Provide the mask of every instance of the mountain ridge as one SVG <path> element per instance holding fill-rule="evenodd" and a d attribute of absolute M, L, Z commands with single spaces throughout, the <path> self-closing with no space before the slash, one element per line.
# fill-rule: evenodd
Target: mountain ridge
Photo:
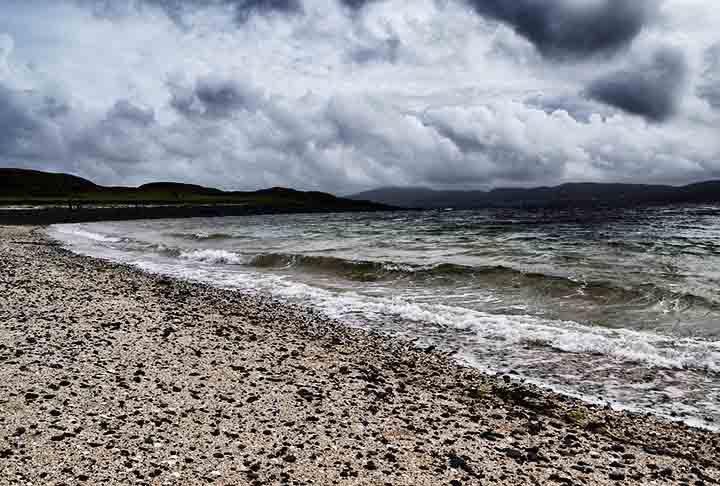
<path fill-rule="evenodd" d="M 487 191 L 477 190 L 436 190 L 425 187 L 383 187 L 346 196 L 349 199 L 370 201 L 405 208 L 436 209 L 448 208 L 463 209 L 473 209 L 497 207 L 522 207 L 526 208 L 588 206 L 610 206 L 615 207 L 645 205 L 693 203 L 713 203 L 720 202 L 720 180 L 712 180 L 680 186 L 649 184 L 577 182 L 566 183 L 556 186 L 543 186 L 531 188 L 498 188 Z"/>

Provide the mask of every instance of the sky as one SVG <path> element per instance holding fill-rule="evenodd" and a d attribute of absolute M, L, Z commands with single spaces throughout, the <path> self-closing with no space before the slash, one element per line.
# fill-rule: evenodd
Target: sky
<path fill-rule="evenodd" d="M 283 186 L 345 194 L 383 186 L 420 186 L 455 189 L 550 185 L 579 181 L 683 184 L 720 177 L 720 11 L 713 0 L 1 0 L 0 5 L 0 166 L 68 172 L 108 185 L 136 185 L 151 181 L 191 182 L 230 190 Z"/>

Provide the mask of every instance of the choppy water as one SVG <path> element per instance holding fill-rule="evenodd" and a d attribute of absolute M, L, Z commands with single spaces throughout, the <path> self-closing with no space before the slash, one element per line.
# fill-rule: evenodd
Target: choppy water
<path fill-rule="evenodd" d="M 713 427 L 720 422 L 720 206 L 583 212 L 465 211 L 292 215 L 55 225 L 50 234 L 77 252 L 132 264 L 143 269 L 305 303 L 351 325 L 380 330 L 453 351 L 458 360 L 494 372 L 511 372 L 567 393 L 678 418 Z"/>

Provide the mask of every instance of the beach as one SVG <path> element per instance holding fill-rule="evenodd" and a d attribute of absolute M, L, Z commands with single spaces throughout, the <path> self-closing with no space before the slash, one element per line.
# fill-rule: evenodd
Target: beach
<path fill-rule="evenodd" d="M 132 267 L 74 255 L 47 238 L 44 227 L 3 226 L 0 235 L 0 484 L 307 484 L 387 485 L 600 484 L 716 484 L 720 479 L 720 434 L 656 418 L 594 406 L 524 383 L 512 375 L 492 376 L 458 365 L 436 350 L 419 348 L 410 342 L 344 326 L 304 307 L 283 304 L 275 300 L 143 273 Z"/>

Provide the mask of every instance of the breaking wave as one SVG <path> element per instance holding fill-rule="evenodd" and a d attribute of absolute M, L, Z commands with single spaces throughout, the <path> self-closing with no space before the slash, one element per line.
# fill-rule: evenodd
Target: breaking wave
<path fill-rule="evenodd" d="M 202 241 L 213 240 L 221 240 L 234 239 L 239 237 L 231 234 L 223 233 L 217 233 L 197 232 L 192 233 L 169 233 L 168 236 L 175 238 L 189 240 L 198 240 Z"/>
<path fill-rule="evenodd" d="M 240 255 L 231 251 L 211 249 L 199 249 L 201 250 L 179 251 L 178 256 L 180 259 L 201 262 L 217 264 L 228 264 L 237 265 L 245 263 L 246 260 Z"/>
<path fill-rule="evenodd" d="M 64 225 L 60 226 L 56 226 L 57 231 L 71 238 L 82 238 L 98 242 L 113 243 L 117 243 L 122 241 L 122 239 L 104 234 L 97 233 L 89 231 L 70 225 Z"/>
<path fill-rule="evenodd" d="M 501 265 L 483 266 L 468 266 L 446 263 L 423 265 L 385 261 L 352 260 L 335 257 L 297 254 L 268 253 L 254 256 L 244 260 L 240 258 L 218 259 L 218 263 L 244 264 L 259 268 L 280 268 L 301 270 L 305 272 L 320 272 L 360 282 L 403 280 L 425 283 L 463 283 L 474 282 L 489 287 L 503 287 L 530 288 L 550 296 L 563 297 L 573 296 L 610 305 L 620 304 L 659 305 L 678 310 L 693 307 L 699 307 L 720 310 L 720 303 L 701 296 L 685 292 L 677 292 L 649 283 L 633 288 L 621 287 L 607 281 L 590 281 L 534 272 L 527 272 Z"/>

